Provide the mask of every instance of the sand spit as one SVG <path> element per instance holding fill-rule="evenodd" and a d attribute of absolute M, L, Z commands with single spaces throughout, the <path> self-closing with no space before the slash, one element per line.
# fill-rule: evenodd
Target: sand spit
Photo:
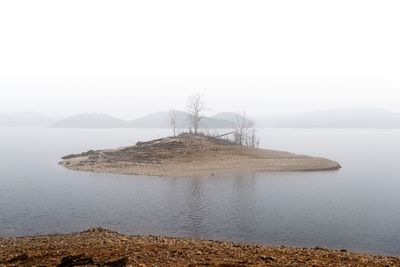
<path fill-rule="evenodd" d="M 80 233 L 51 235 L 47 236 L 8 238 L 0 238 L 0 266 L 76 266 L 80 265 L 91 266 L 226 266 L 400 266 L 400 257 L 380 256 L 355 253 L 344 250 L 330 250 L 318 247 L 312 248 L 270 247 L 265 246 L 242 244 L 237 244 L 229 242 L 182 239 L 151 236 L 130 236 L 99 228 L 95 228 Z"/>
<path fill-rule="evenodd" d="M 133 175 L 166 176 L 174 177 L 205 176 L 230 173 L 265 172 L 290 171 L 311 171 L 336 170 L 341 168 L 340 164 L 332 160 L 278 151 L 254 148 L 237 145 L 229 141 L 213 137 L 205 136 L 183 135 L 176 137 L 169 137 L 146 142 L 139 142 L 133 146 L 114 149 L 90 151 L 79 154 L 68 155 L 62 158 L 60 165 L 72 170 Z"/>

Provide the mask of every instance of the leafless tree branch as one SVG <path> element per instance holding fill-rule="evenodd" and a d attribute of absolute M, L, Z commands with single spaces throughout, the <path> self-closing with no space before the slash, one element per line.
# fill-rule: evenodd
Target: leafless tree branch
<path fill-rule="evenodd" d="M 190 97 L 189 97 L 187 105 L 187 111 L 189 115 L 190 125 L 190 130 L 193 127 L 194 134 L 197 134 L 202 116 L 201 116 L 203 111 L 206 110 L 206 106 L 202 99 L 202 96 L 198 93 L 194 95 Z"/>

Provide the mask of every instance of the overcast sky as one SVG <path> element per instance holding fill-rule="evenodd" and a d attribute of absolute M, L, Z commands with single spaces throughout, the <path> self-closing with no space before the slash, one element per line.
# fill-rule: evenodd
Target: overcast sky
<path fill-rule="evenodd" d="M 82 1 L 21 1 L 0 1 L 0 112 L 33 111 L 57 116 L 88 112 L 108 113 L 123 118 L 134 118 L 149 112 L 173 108 L 184 109 L 187 97 L 195 92 L 203 93 L 211 112 L 245 110 L 254 116 L 288 113 L 298 113 L 318 109 L 355 106 L 376 106 L 400 112 L 400 1 L 350 1 L 283 1 L 217 1 L 164 1 Z"/>

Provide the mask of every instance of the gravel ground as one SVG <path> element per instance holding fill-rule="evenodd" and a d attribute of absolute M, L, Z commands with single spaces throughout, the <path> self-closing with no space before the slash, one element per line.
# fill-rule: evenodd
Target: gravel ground
<path fill-rule="evenodd" d="M 371 255 L 320 248 L 306 248 L 272 247 L 242 244 L 237 244 L 229 242 L 194 240 L 149 236 L 130 236 L 99 228 L 95 228 L 79 233 L 31 237 L 5 238 L 0 238 L 0 266 L 75 266 L 79 265 L 92 266 L 219 266 L 365 266 L 400 266 L 400 257 Z"/>

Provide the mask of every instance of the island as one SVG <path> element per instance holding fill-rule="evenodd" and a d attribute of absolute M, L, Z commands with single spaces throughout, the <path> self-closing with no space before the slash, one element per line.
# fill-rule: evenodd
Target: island
<path fill-rule="evenodd" d="M 121 148 L 100 150 L 92 150 L 78 154 L 64 156 L 59 164 L 69 169 L 80 171 L 134 175 L 180 177 L 209 176 L 238 173 L 272 172 L 291 171 L 314 171 L 337 170 L 341 168 L 340 164 L 335 161 L 319 157 L 314 157 L 273 150 L 262 149 L 241 145 L 226 139 L 206 135 L 185 133 L 178 136 L 167 137 L 146 142 L 139 142 L 135 145 Z"/>

